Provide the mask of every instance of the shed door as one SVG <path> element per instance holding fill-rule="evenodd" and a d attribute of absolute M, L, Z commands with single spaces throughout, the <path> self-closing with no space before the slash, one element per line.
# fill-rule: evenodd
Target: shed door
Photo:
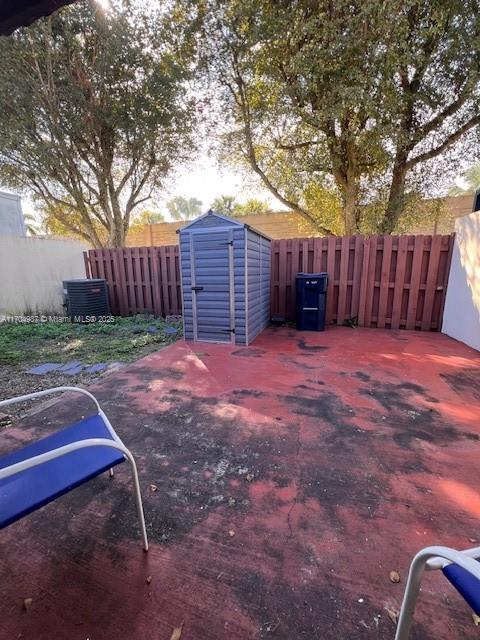
<path fill-rule="evenodd" d="M 202 341 L 227 342 L 234 342 L 234 285 L 233 262 L 233 236 L 231 230 L 205 233 L 194 233 L 190 235 L 192 262 L 192 281 L 194 324 L 194 339 Z"/>

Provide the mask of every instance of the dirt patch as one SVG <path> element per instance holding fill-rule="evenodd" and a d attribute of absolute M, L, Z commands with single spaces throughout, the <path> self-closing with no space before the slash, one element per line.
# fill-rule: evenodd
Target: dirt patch
<path fill-rule="evenodd" d="M 322 570 L 322 582 L 301 583 L 292 576 L 290 581 L 282 580 L 268 581 L 258 572 L 250 571 L 240 574 L 231 585 L 238 600 L 246 613 L 256 618 L 259 628 L 259 635 L 261 639 L 267 638 L 312 640 L 316 638 L 324 640 L 336 640 L 340 638 L 371 639 L 373 634 L 383 637 L 375 625 L 360 624 L 361 619 L 373 621 L 382 608 L 364 597 L 360 603 L 342 587 L 340 580 L 328 573 L 328 568 L 308 565 L 306 560 L 305 566 L 299 568 L 299 574 Z M 386 638 L 389 630 L 390 621 L 380 619 L 387 616 L 380 616 L 378 621 Z"/>
<path fill-rule="evenodd" d="M 181 394 L 174 392 L 165 395 L 159 400 L 171 406 L 168 410 L 143 416 L 141 421 L 132 414 L 132 420 L 137 419 L 138 429 L 130 431 L 126 444 L 136 456 L 144 486 L 155 485 L 156 490 L 144 492 L 147 528 L 152 541 L 165 544 L 184 536 L 199 522 L 206 518 L 212 509 L 225 508 L 244 513 L 250 509 L 249 490 L 252 482 L 268 477 L 277 466 L 277 459 L 292 449 L 292 437 L 289 425 L 279 425 L 278 431 L 269 438 L 260 434 L 238 436 L 238 418 L 219 418 L 211 409 L 223 399 L 214 397 L 181 399 Z M 123 489 L 117 496 L 119 503 L 116 509 L 132 515 L 119 523 L 108 523 L 106 533 L 110 537 L 131 539 L 138 534 L 131 496 Z M 107 412 L 113 424 L 118 410 L 122 415 L 122 421 L 127 419 L 124 406 L 118 409 L 113 405 Z"/>
<path fill-rule="evenodd" d="M 288 365 L 292 365 L 298 369 L 302 371 L 318 371 L 319 367 L 302 362 L 295 358 L 290 356 L 280 356 L 281 361 Z M 312 354 L 305 354 L 300 354 L 304 356 L 309 355 L 314 355 Z"/>
<path fill-rule="evenodd" d="M 440 376 L 456 393 L 462 396 L 466 394 L 473 396 L 476 400 L 480 401 L 480 367 L 464 369 L 454 373 L 441 373 Z"/>
<path fill-rule="evenodd" d="M 417 384 L 408 382 L 396 383 L 387 383 L 376 381 L 372 381 L 368 388 L 360 389 L 360 394 L 374 397 L 387 411 L 396 410 L 405 411 L 414 410 L 420 403 L 412 401 L 412 395 L 420 396 L 425 401 L 433 403 L 439 402 L 427 393 L 425 388 Z"/>
<path fill-rule="evenodd" d="M 364 382 L 366 382 L 370 381 L 371 378 L 370 375 L 365 373 L 361 371 L 356 371 L 353 375 L 360 380 Z"/>
<path fill-rule="evenodd" d="M 259 358 L 263 356 L 266 352 L 264 349 L 245 347 L 232 352 L 233 357 L 234 356 L 246 357 L 251 358 Z"/>
<path fill-rule="evenodd" d="M 126 433 L 120 428 L 125 444 L 133 453 L 139 470 L 148 536 L 154 543 L 167 544 L 184 536 L 198 523 L 204 520 L 212 509 L 222 508 L 242 513 L 250 509 L 249 492 L 252 481 L 268 477 L 279 468 L 278 460 L 292 451 L 294 435 L 289 425 L 280 423 L 275 435 L 267 437 L 259 434 L 238 437 L 238 418 L 219 418 L 211 409 L 222 399 L 212 397 L 184 399 L 180 392 L 173 391 L 159 399 L 172 407 L 168 410 L 152 413 L 138 412 L 135 407 L 110 396 L 102 405 L 113 425 L 137 425 Z M 79 522 L 94 512 L 103 511 L 94 517 L 102 532 L 101 537 L 106 540 L 139 540 L 140 533 L 131 484 L 125 485 L 125 480 L 130 478 L 127 465 L 120 465 L 122 470 L 112 481 L 105 475 L 95 479 L 49 505 L 49 515 L 39 511 L 24 522 L 46 541 L 52 537 L 52 525 L 67 529 L 70 520 Z M 61 425 L 63 415 L 70 415 L 79 408 L 78 403 L 68 401 L 55 408 L 55 420 L 47 420 L 48 410 L 44 416 L 29 416 L 21 428 L 35 440 Z M 85 523 L 85 531 L 74 544 L 72 553 L 86 557 L 94 552 L 94 547 L 83 546 L 85 538 L 92 539 L 91 528 Z M 10 439 L 4 439 L 4 445 L 11 448 Z M 59 554 L 66 551 L 59 544 Z"/>
<path fill-rule="evenodd" d="M 328 346 L 314 345 L 307 345 L 305 339 L 301 338 L 297 342 L 299 349 L 315 353 L 318 352 L 322 352 L 328 350 L 329 348 Z"/>
<path fill-rule="evenodd" d="M 353 508 L 363 518 L 374 518 L 381 500 L 387 497 L 390 491 L 389 483 L 383 481 L 364 470 L 358 468 L 355 472 L 342 468 L 325 466 L 321 468 L 313 464 L 303 470 L 302 476 L 303 480 L 302 491 L 304 498 L 312 497 L 316 499 L 329 515 L 330 519 L 339 523 L 343 529 L 343 524 L 338 515 L 338 509 Z"/>
<path fill-rule="evenodd" d="M 438 400 L 427 393 L 424 387 L 414 383 L 404 382 L 397 384 L 371 381 L 369 388 L 360 390 L 360 394 L 372 397 L 386 410 L 385 414 L 374 413 L 372 417 L 377 424 L 381 424 L 393 431 L 393 439 L 399 447 L 407 449 L 415 448 L 415 440 L 434 443 L 439 446 L 446 446 L 451 443 L 465 438 L 475 440 L 479 437 L 475 434 L 458 430 L 453 424 L 446 423 L 439 411 L 428 405 L 438 403 Z"/>
<path fill-rule="evenodd" d="M 241 389 L 237 390 L 234 390 L 232 394 L 235 397 L 241 397 L 239 398 L 250 397 L 258 398 L 266 396 L 265 395 L 265 393 L 261 391 L 252 389 Z"/>
<path fill-rule="evenodd" d="M 336 429 L 347 430 L 354 428 L 350 420 L 355 414 L 354 410 L 343 403 L 338 396 L 331 392 L 322 392 L 314 397 L 310 397 L 287 395 L 279 396 L 280 399 L 285 402 L 291 407 L 293 406 L 292 411 L 297 414 L 322 419 L 326 424 L 331 426 Z"/>

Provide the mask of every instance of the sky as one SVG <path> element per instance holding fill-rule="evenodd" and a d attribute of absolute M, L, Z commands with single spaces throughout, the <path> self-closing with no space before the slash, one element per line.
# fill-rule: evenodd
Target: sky
<path fill-rule="evenodd" d="M 168 221 L 168 215 L 165 205 L 168 200 L 177 196 L 182 196 L 187 198 L 194 197 L 202 201 L 204 211 L 206 212 L 215 198 L 223 195 L 234 196 L 239 203 L 243 203 L 247 200 L 253 198 L 267 202 L 273 210 L 278 211 L 286 209 L 269 191 L 262 187 L 261 183 L 243 172 L 226 167 L 220 168 L 214 159 L 206 153 L 202 153 L 196 160 L 189 165 L 180 169 L 169 180 L 163 195 L 157 199 L 155 208 L 162 212 Z"/>

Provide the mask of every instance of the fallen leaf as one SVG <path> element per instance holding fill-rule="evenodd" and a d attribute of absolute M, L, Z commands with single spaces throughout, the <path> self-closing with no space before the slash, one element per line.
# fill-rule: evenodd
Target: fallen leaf
<path fill-rule="evenodd" d="M 229 530 L 228 534 L 229 534 L 230 537 L 233 537 L 235 535 L 235 531 L 233 530 Z"/>
<path fill-rule="evenodd" d="M 150 484 L 150 490 L 153 492 L 158 491 L 158 486 L 154 484 Z"/>
<path fill-rule="evenodd" d="M 177 626 L 175 629 L 174 629 L 172 634 L 170 640 L 179 640 L 181 639 L 184 623 L 183 621 L 178 628 Z"/>
<path fill-rule="evenodd" d="M 392 622 L 396 625 L 398 621 L 399 613 L 397 610 L 387 608 L 386 610 L 388 615 L 388 616 Z"/>
<path fill-rule="evenodd" d="M 398 571 L 392 570 L 394 571 L 390 571 L 389 576 L 390 581 L 393 583 L 399 583 L 401 580 L 400 575 Z"/>
<path fill-rule="evenodd" d="M 476 625 L 474 626 L 479 626 L 480 624 L 480 616 L 476 615 L 477 614 L 472 614 L 473 622 Z"/>
<path fill-rule="evenodd" d="M 150 584 L 152 580 L 152 576 L 150 575 L 146 577 L 146 583 L 149 584 Z"/>
<path fill-rule="evenodd" d="M 248 473 L 245 478 L 248 482 L 252 482 L 254 479 L 254 475 L 250 473 Z"/>
<path fill-rule="evenodd" d="M 25 598 L 23 601 L 23 606 L 25 611 L 26 611 L 31 607 L 32 603 L 32 598 Z"/>

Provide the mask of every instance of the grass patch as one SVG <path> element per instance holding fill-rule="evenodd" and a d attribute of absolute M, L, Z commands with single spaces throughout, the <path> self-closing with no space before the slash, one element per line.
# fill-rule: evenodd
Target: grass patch
<path fill-rule="evenodd" d="M 135 316 L 127 318 L 116 318 L 113 323 L 76 324 L 72 323 L 0 324 L 0 364 L 7 365 L 32 366 L 44 362 L 52 362 L 65 363 L 72 360 L 79 360 L 84 364 L 93 364 L 101 362 L 123 361 L 128 362 L 139 358 L 153 351 L 160 346 L 175 341 L 181 334 L 181 321 L 167 321 L 146 316 Z M 165 329 L 172 326 L 178 329 L 177 334 L 168 334 Z M 156 327 L 156 332 L 146 330 Z"/>

